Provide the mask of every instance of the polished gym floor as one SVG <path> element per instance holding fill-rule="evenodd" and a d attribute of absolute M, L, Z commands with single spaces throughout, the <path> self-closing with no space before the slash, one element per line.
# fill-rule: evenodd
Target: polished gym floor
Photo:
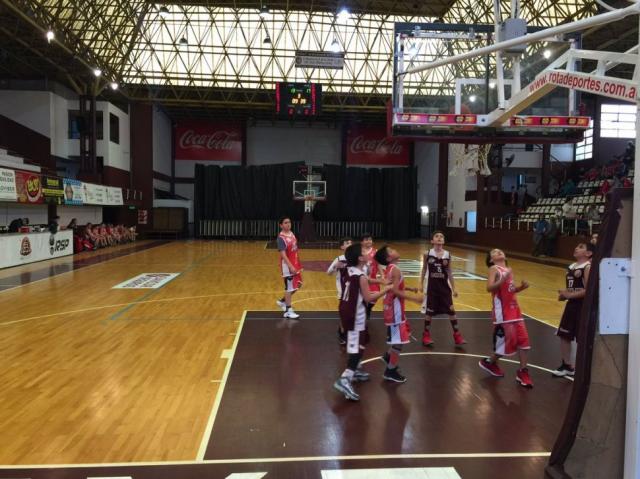
<path fill-rule="evenodd" d="M 425 468 L 437 477 L 540 477 L 571 393 L 572 381 L 550 377 L 559 360 L 558 341 L 553 335 L 563 308 L 555 292 L 564 285 L 564 269 L 520 260 L 509 261 L 517 280 L 527 279 L 532 287 L 518 297 L 532 338 L 531 373 L 535 388 L 527 391 L 514 383 L 516 364 L 505 363 L 506 378 L 492 378 L 477 367 L 477 359 L 491 350 L 490 296 L 485 292 L 484 254 L 452 247 L 459 296 L 455 301 L 467 346 L 454 348 L 447 319 L 435 319 L 432 329 L 436 344 L 430 349 L 415 341 L 406 348 L 400 366 L 409 381 L 399 386 L 381 380 L 385 333 L 379 313 L 370 322 L 372 341 L 364 356 L 373 380 L 358 387 L 361 403 L 348 402 L 330 386 L 344 367 L 345 358 L 334 337 L 337 323 L 335 280 L 323 272 L 338 251 L 327 249 L 305 249 L 300 252 L 304 268 L 304 288 L 294 296 L 294 306 L 301 315 L 301 321 L 284 321 L 275 311 L 282 284 L 277 267 L 277 253 L 262 242 L 184 241 L 180 242 L 146 242 L 0 271 L 0 379 L 3 387 L 0 391 L 0 477 L 52 477 L 51 467 L 60 467 L 54 477 L 120 476 L 143 477 L 222 477 L 241 472 L 268 473 L 251 477 L 331 478 L 331 471 L 391 468 Z M 425 243 L 397 243 L 408 285 L 417 286 L 421 253 Z M 117 285 L 144 273 L 179 273 L 158 289 L 113 289 Z M 419 339 L 422 325 L 417 305 L 407 302 L 414 334 Z"/>

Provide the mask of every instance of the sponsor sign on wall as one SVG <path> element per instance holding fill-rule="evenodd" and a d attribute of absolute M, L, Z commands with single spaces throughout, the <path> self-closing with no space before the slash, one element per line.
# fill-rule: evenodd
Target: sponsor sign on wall
<path fill-rule="evenodd" d="M 410 163 L 410 141 L 387 136 L 386 128 L 382 127 L 370 127 L 366 128 L 352 128 L 348 131 L 347 138 L 347 165 L 374 165 L 397 166 L 408 166 Z"/>
<path fill-rule="evenodd" d="M 17 196 L 17 200 L 22 203 L 35 204 L 44 203 L 40 174 L 22 171 L 15 171 L 15 175 Z"/>
<path fill-rule="evenodd" d="M 144 273 L 119 284 L 113 287 L 113 289 L 156 289 L 161 287 L 179 275 L 179 273 Z"/>
<path fill-rule="evenodd" d="M 42 186 L 42 190 L 44 198 L 46 202 L 51 203 L 62 204 L 64 196 L 63 179 L 58 177 L 46 176 L 41 176 Z"/>
<path fill-rule="evenodd" d="M 48 232 L 44 233 L 32 233 L 22 234 L 0 235 L 0 268 L 14 266 L 73 254 L 72 230 L 63 230 L 53 234 Z"/>
<path fill-rule="evenodd" d="M 210 122 L 189 122 L 178 124 L 175 128 L 175 160 L 223 161 L 240 162 L 242 157 L 242 133 L 241 126 Z"/>
<path fill-rule="evenodd" d="M 5 200 L 13 201 L 17 201 L 17 195 L 15 174 L 14 170 L 0 168 L 0 200 L 7 201 Z"/>
<path fill-rule="evenodd" d="M 83 193 L 82 184 L 80 181 L 73 179 L 63 178 L 64 192 L 64 203 L 67 205 L 83 205 Z"/>
<path fill-rule="evenodd" d="M 93 205 L 106 205 L 107 198 L 106 191 L 106 187 L 102 185 L 98 185 L 89 183 L 82 183 L 83 197 L 83 203 Z"/>
<path fill-rule="evenodd" d="M 148 223 L 148 210 L 144 209 L 140 209 L 139 211 L 138 209 L 138 224 L 143 225 L 149 224 Z"/>
<path fill-rule="evenodd" d="M 122 189 L 118 187 L 106 187 L 106 200 L 108 205 L 116 206 L 123 205 L 123 198 Z"/>

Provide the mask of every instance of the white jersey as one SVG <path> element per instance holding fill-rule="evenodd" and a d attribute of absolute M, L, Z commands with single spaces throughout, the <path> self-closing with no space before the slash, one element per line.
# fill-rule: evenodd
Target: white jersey
<path fill-rule="evenodd" d="M 342 293 L 346 279 L 346 277 L 348 274 L 346 264 L 346 257 L 343 255 L 339 255 L 341 256 L 336 257 L 327 270 L 327 274 L 335 274 L 337 295 L 338 299 L 342 298 Z M 338 266 L 342 263 L 343 267 L 339 268 Z"/>

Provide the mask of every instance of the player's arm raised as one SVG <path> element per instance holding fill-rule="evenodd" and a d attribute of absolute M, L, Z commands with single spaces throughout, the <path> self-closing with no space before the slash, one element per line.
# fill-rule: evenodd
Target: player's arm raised
<path fill-rule="evenodd" d="M 378 299 L 384 295 L 392 286 L 390 285 L 384 285 L 379 292 L 371 292 L 369 288 L 369 279 L 364 275 L 360 275 L 360 287 L 362 296 L 365 303 L 374 303 Z"/>

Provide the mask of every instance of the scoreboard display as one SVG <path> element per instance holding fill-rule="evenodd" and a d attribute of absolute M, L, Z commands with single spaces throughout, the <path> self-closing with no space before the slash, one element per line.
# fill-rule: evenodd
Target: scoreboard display
<path fill-rule="evenodd" d="M 276 111 L 279 116 L 288 118 L 301 117 L 313 117 L 318 115 L 321 109 L 322 87 L 320 84 L 310 83 L 295 83 L 281 82 L 276 84 Z"/>

